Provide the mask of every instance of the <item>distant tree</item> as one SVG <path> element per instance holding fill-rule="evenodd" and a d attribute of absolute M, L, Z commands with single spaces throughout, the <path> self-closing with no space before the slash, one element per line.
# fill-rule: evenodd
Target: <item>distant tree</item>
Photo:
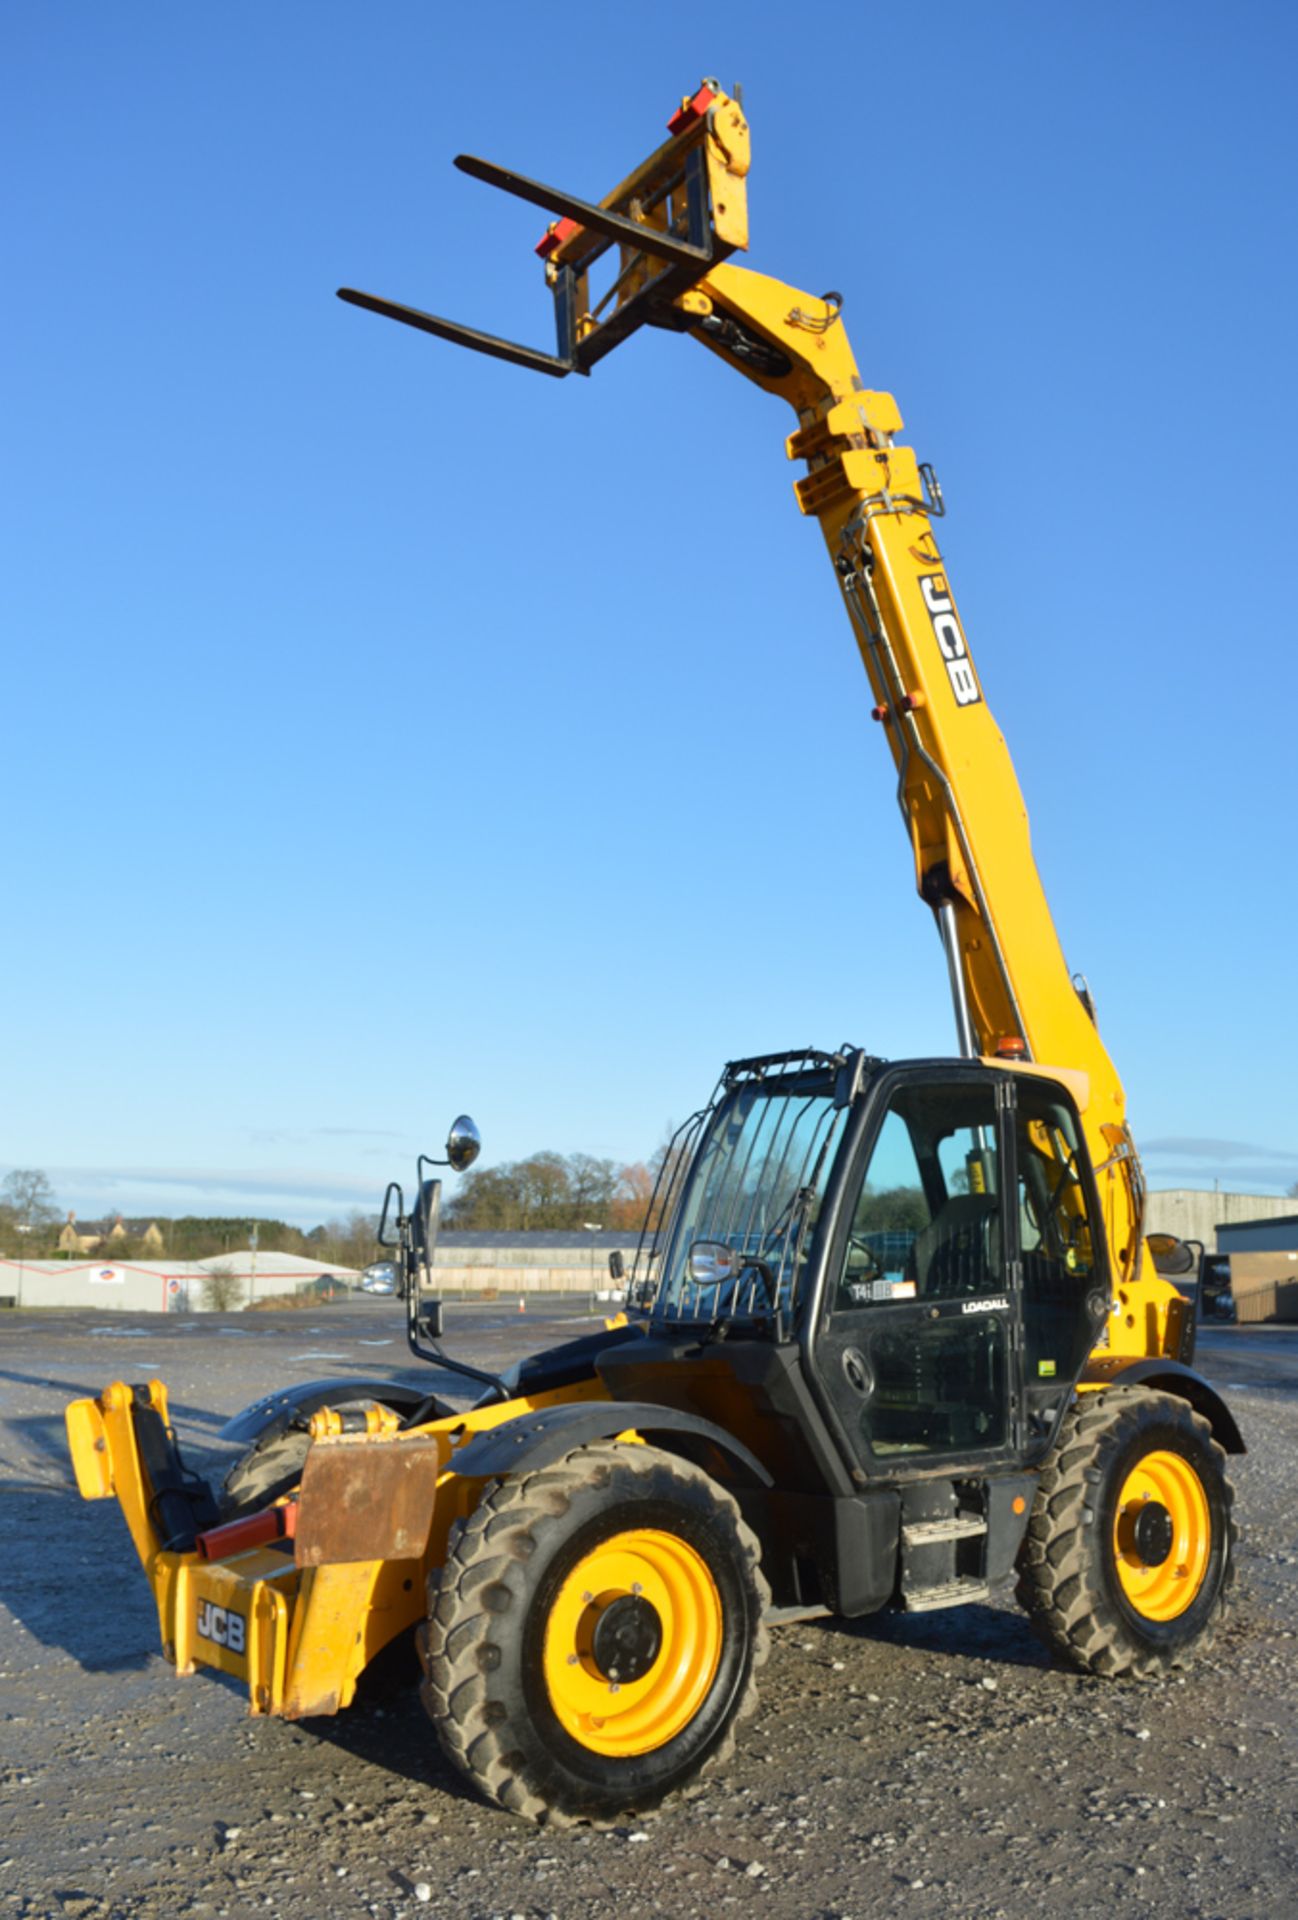
<path fill-rule="evenodd" d="M 612 1202 L 606 1209 L 606 1224 L 614 1228 L 639 1229 L 644 1223 L 653 1194 L 655 1176 L 643 1162 L 635 1162 L 622 1167 L 619 1173 L 617 1186 Z"/>
<path fill-rule="evenodd" d="M 513 1164 L 506 1163 L 498 1167 L 472 1170 L 444 1201 L 443 1218 L 447 1226 L 477 1229 L 514 1229 L 522 1224 L 522 1204 Z"/>
<path fill-rule="evenodd" d="M 246 1249 L 249 1245 L 253 1228 L 257 1228 L 260 1252 L 296 1252 L 303 1249 L 305 1242 L 301 1231 L 280 1220 L 254 1217 L 207 1217 L 183 1216 L 167 1224 L 166 1240 L 169 1256 L 180 1259 L 198 1260 Z"/>
<path fill-rule="evenodd" d="M 359 1269 L 373 1261 L 377 1254 L 378 1215 L 362 1213 L 358 1209 L 345 1217 L 330 1221 L 301 1238 L 304 1247 L 312 1257 L 328 1265 Z"/>
<path fill-rule="evenodd" d="M 449 1226 L 479 1230 L 580 1229 L 593 1219 L 607 1225 L 622 1176 L 616 1162 L 579 1153 L 567 1157 L 552 1150 L 541 1150 L 522 1160 L 468 1173 L 444 1203 L 444 1218 Z"/>
<path fill-rule="evenodd" d="M 562 1216 L 571 1198 L 571 1182 L 567 1162 L 562 1154 L 544 1149 L 515 1164 L 514 1172 L 517 1200 L 520 1210 L 519 1224 L 523 1229 L 552 1227 L 568 1223 Z"/>
<path fill-rule="evenodd" d="M 26 1234 L 54 1224 L 59 1217 L 55 1194 L 47 1175 L 39 1169 L 13 1169 L 0 1184 L 0 1203 L 11 1213 L 15 1226 Z"/>
<path fill-rule="evenodd" d="M 570 1186 L 570 1204 L 586 1218 L 599 1219 L 602 1225 L 613 1204 L 619 1187 L 621 1171 L 614 1161 L 577 1153 L 569 1156 L 567 1162 Z"/>
<path fill-rule="evenodd" d="M 1295 1181 L 1287 1190 L 1288 1197 L 1298 1197 L 1298 1181 Z"/>
<path fill-rule="evenodd" d="M 244 1283 L 241 1277 L 228 1266 L 218 1264 L 205 1274 L 199 1283 L 205 1307 L 210 1311 L 219 1312 L 231 1311 L 241 1304 L 244 1296 Z"/>
<path fill-rule="evenodd" d="M 920 1188 L 903 1186 L 873 1192 L 867 1188 L 869 1202 L 868 1225 L 870 1230 L 921 1230 L 929 1223 L 930 1213 L 924 1196 Z"/>
<path fill-rule="evenodd" d="M 656 1217 L 673 1196 L 673 1186 L 683 1169 L 682 1151 L 667 1139 L 649 1160 L 619 1166 L 615 1160 L 578 1153 L 565 1156 L 552 1150 L 539 1151 L 522 1160 L 471 1170 L 444 1199 L 443 1220 L 448 1227 L 481 1231 L 500 1230 L 581 1229 L 595 1222 L 606 1228 L 639 1230 L 653 1211 L 652 1227 L 661 1224 Z"/>

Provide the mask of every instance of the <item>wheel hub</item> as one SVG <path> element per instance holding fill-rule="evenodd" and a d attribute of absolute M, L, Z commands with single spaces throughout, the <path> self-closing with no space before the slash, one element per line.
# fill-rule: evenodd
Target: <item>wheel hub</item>
<path fill-rule="evenodd" d="M 1113 1521 L 1112 1540 L 1116 1570 L 1125 1601 L 1145 1620 L 1165 1623 L 1179 1618 L 1191 1607 L 1207 1576 L 1213 1544 L 1213 1522 L 1206 1488 L 1190 1458 L 1174 1448 L 1157 1448 L 1145 1454 L 1133 1464 L 1119 1490 Z"/>
<path fill-rule="evenodd" d="M 570 1569 L 550 1604 L 543 1647 L 544 1676 L 550 1702 L 563 1730 L 591 1752 L 618 1759 L 654 1752 L 684 1733 L 706 1701 L 721 1661 L 726 1625 L 721 1597 L 705 1558 L 681 1536 L 656 1528 L 625 1528 L 594 1545 Z"/>
<path fill-rule="evenodd" d="M 663 1638 L 662 1623 L 656 1608 L 642 1595 L 632 1593 L 619 1596 L 601 1610 L 594 1627 L 591 1644 L 591 1658 L 601 1676 L 612 1682 L 626 1683 L 638 1680 L 653 1666 L 661 1650 Z"/>
<path fill-rule="evenodd" d="M 1135 1548 L 1144 1565 L 1151 1568 L 1163 1565 L 1172 1552 L 1175 1536 L 1174 1524 L 1168 1508 L 1155 1498 L 1143 1504 L 1135 1520 L 1133 1531 Z"/>

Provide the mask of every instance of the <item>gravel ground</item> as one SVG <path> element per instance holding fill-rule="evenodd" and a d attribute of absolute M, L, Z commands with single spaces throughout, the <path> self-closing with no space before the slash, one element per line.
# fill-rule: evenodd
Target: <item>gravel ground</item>
<path fill-rule="evenodd" d="M 1233 1465 L 1244 1532 L 1236 1612 L 1213 1653 L 1186 1677 L 1155 1685 L 1093 1681 L 1055 1668 L 1012 1605 L 777 1629 L 759 1708 L 723 1778 L 632 1827 L 554 1833 L 532 1829 L 478 1802 L 443 1760 L 414 1692 L 397 1686 L 329 1721 L 251 1721 L 237 1689 L 208 1674 L 181 1681 L 159 1655 L 153 1606 L 115 1503 L 78 1500 L 63 1442 L 63 1404 L 116 1378 L 164 1377 L 189 1455 L 213 1457 L 215 1432 L 231 1413 L 271 1385 L 346 1371 L 393 1375 L 408 1361 L 394 1309 L 375 1301 L 310 1314 L 138 1319 L 5 1313 L 0 1330 L 0 1916 L 335 1916 L 573 1919 L 590 1916 L 765 1914 L 776 1920 L 861 1920 L 877 1915 L 999 1920 L 1085 1914 L 1121 1901 L 1123 1915 L 1212 1920 L 1291 1920 L 1298 1907 L 1298 1661 L 1294 1641 L 1298 1568 L 1293 1489 L 1298 1459 L 1298 1332 L 1228 1327 L 1205 1333 L 1199 1363 L 1228 1394 L 1252 1451 Z M 578 1331 L 576 1305 L 544 1315 L 450 1308 L 450 1338 L 462 1353 L 493 1363 Z"/>

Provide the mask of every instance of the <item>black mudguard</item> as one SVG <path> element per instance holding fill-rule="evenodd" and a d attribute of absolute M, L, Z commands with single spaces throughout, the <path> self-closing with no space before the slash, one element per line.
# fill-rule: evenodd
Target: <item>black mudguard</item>
<path fill-rule="evenodd" d="M 318 1409 L 344 1400 L 375 1399 L 405 1417 L 427 1404 L 431 1398 L 426 1389 L 408 1382 L 331 1378 L 309 1382 L 278 1390 L 256 1401 L 231 1418 L 216 1436 L 219 1440 L 246 1444 L 256 1441 L 273 1428 L 285 1429 L 296 1420 L 305 1424 Z M 426 1417 L 437 1417 L 431 1411 Z"/>
<path fill-rule="evenodd" d="M 1210 1424 L 1214 1438 L 1228 1454 L 1244 1454 L 1247 1449 L 1234 1417 L 1216 1389 L 1197 1371 L 1179 1362 L 1163 1357 L 1135 1357 L 1125 1361 L 1122 1356 L 1107 1356 L 1087 1364 L 1082 1381 L 1105 1385 L 1142 1386 L 1184 1399 Z"/>
<path fill-rule="evenodd" d="M 453 1457 L 453 1470 L 462 1477 L 497 1478 L 550 1465 L 579 1447 L 632 1429 L 701 1466 L 722 1483 L 771 1487 L 772 1477 L 755 1455 L 722 1427 L 684 1411 L 646 1402 L 572 1401 L 544 1408 L 481 1431 Z"/>

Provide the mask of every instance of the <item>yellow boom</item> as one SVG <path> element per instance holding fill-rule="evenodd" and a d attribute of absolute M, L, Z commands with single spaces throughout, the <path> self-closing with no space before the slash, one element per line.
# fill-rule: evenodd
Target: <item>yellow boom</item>
<path fill-rule="evenodd" d="M 899 776 L 898 799 L 912 848 L 919 892 L 934 912 L 946 954 L 963 1053 L 1045 1067 L 1069 1080 L 1078 1101 L 1102 1200 L 1117 1297 L 1102 1343 L 1115 1353 L 1163 1353 L 1177 1291 L 1156 1275 L 1142 1238 L 1143 1182 L 1119 1076 L 1099 1034 L 1088 992 L 1073 983 L 1033 857 L 1026 808 L 1011 759 L 974 665 L 934 525 L 945 509 L 935 476 L 898 437 L 903 423 L 894 396 L 865 385 L 848 338 L 839 294 L 816 296 L 729 262 L 747 243 L 748 126 L 741 101 L 707 79 L 669 121 L 670 138 L 599 203 L 590 203 L 470 155 L 457 158 L 461 171 L 558 214 L 538 246 L 555 302 L 560 351 L 548 355 L 353 289 L 340 289 L 341 298 L 455 342 L 555 376 L 586 372 L 642 323 L 689 333 L 746 378 L 788 403 L 797 418 L 785 452 L 807 468 L 794 487 L 800 510 L 820 523 Z M 594 272 L 607 260 L 612 276 L 602 299 L 593 294 Z"/>

